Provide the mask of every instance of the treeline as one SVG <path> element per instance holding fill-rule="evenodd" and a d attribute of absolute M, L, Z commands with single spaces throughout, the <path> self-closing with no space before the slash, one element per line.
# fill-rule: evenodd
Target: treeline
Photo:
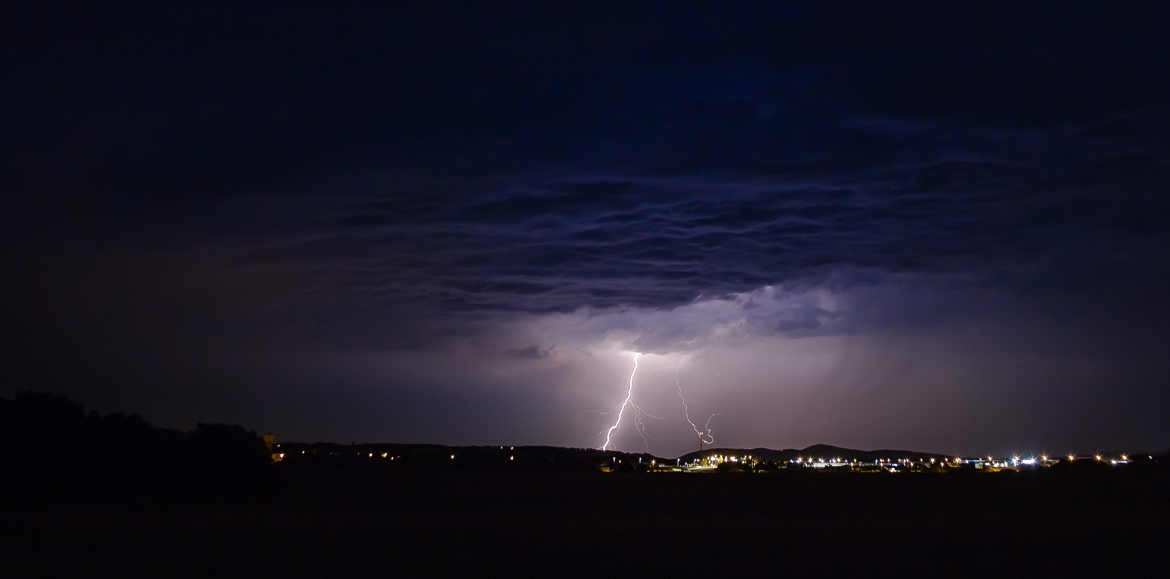
<path fill-rule="evenodd" d="M 387 444 L 367 443 L 346 445 L 327 443 L 292 443 L 280 444 L 278 450 L 283 460 L 279 466 L 284 472 L 299 473 L 311 470 L 356 469 L 371 472 L 389 471 L 468 472 L 601 472 L 603 468 L 611 472 L 645 472 L 650 470 L 654 460 L 663 461 L 648 454 L 636 454 L 592 449 L 542 446 L 451 446 L 428 444 Z"/>
<path fill-rule="evenodd" d="M 24 391 L 11 399 L 0 397 L 0 429 L 6 474 L 1 478 L 6 502 L 45 501 L 63 502 L 80 501 L 165 500 L 169 501 L 260 498 L 266 495 L 274 477 L 269 450 L 256 433 L 232 424 L 201 424 L 189 431 L 158 428 L 135 414 L 100 414 L 62 396 Z"/>

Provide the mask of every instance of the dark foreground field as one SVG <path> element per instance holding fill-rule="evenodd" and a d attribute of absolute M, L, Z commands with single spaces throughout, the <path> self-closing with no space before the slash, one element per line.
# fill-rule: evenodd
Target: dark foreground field
<path fill-rule="evenodd" d="M 63 504 L 18 507 L 4 519 L 9 569 L 22 569 L 16 576 L 317 576 L 433 576 L 455 572 L 469 576 L 900 576 L 913 573 L 943 576 L 1077 576 L 1125 573 L 1161 577 L 1170 566 L 1170 500 L 1164 473 L 1097 473 L 1081 476 L 1055 476 L 1051 473 L 918 475 L 800 473 L 761 475 L 608 474 L 598 473 L 467 473 L 447 472 L 368 477 L 353 473 L 325 473 L 284 482 L 265 498 L 188 504 L 150 502 L 127 505 Z"/>

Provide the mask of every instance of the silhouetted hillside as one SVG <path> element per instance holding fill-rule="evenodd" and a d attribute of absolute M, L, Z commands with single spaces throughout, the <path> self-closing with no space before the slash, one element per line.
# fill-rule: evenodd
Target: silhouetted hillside
<path fill-rule="evenodd" d="M 129 498 L 202 499 L 209 497 L 261 496 L 271 484 L 273 472 L 269 452 L 260 436 L 238 425 L 202 424 L 187 432 L 155 427 L 139 416 L 118 413 L 102 415 L 59 395 L 26 392 L 9 399 L 0 398 L 0 435 L 9 443 L 6 461 L 10 475 L 2 478 L 6 496 L 13 500 L 99 501 Z"/>
<path fill-rule="evenodd" d="M 390 470 L 537 472 L 630 472 L 650 470 L 654 465 L 675 464 L 675 459 L 666 459 L 643 453 L 637 454 L 593 449 L 544 446 L 451 446 L 428 444 L 359 443 L 347 445 L 321 442 L 314 443 L 280 442 L 275 449 L 281 459 L 279 467 L 282 471 L 305 472 L 314 468 L 360 468 L 370 472 Z"/>

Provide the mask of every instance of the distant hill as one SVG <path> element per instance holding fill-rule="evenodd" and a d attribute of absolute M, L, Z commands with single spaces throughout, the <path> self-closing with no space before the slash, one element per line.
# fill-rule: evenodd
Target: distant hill
<path fill-rule="evenodd" d="M 656 464 L 673 464 L 676 459 L 659 457 L 646 453 L 629 453 L 619 451 L 534 445 L 530 446 L 497 445 L 455 446 L 432 444 L 370 443 L 354 443 L 347 445 L 326 442 L 308 443 L 282 441 L 275 444 L 275 451 L 286 466 L 329 463 L 340 464 L 348 463 L 379 464 L 389 467 L 441 470 L 560 471 L 595 471 L 603 466 L 617 470 L 647 470 Z"/>
<path fill-rule="evenodd" d="M 877 459 L 895 460 L 902 459 L 928 460 L 932 458 L 946 460 L 949 456 L 941 454 L 892 449 L 864 450 L 851 449 L 822 444 L 813 445 L 803 449 L 733 448 L 713 448 L 681 455 L 678 459 L 657 456 L 647 453 L 629 453 L 620 451 L 544 446 L 453 446 L 422 444 L 360 443 L 346 445 L 327 443 L 307 443 L 285 442 L 280 446 L 293 459 L 317 456 L 372 458 L 385 456 L 386 460 L 400 460 L 415 465 L 430 464 L 436 466 L 440 464 L 457 467 L 483 466 L 500 463 L 501 459 L 507 460 L 511 469 L 542 468 L 589 467 L 607 462 L 633 464 L 648 466 L 654 461 L 660 464 L 673 464 L 711 455 L 751 456 L 769 462 L 785 462 L 799 458 L 859 460 L 869 463 Z"/>

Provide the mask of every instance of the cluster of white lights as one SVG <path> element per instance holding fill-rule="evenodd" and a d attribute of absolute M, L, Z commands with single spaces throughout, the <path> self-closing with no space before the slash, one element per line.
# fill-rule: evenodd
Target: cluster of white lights
<path fill-rule="evenodd" d="M 1051 466 L 1058 462 L 1057 458 L 1042 453 L 1039 457 L 1015 455 L 1006 458 L 998 459 L 992 456 L 969 458 L 958 457 L 948 458 L 929 457 L 909 458 L 893 458 L 881 457 L 868 462 L 838 457 L 809 457 L 799 456 L 786 462 L 790 464 L 806 468 L 846 467 L 855 468 L 868 466 L 891 472 L 899 472 L 903 469 L 919 469 L 956 468 L 965 464 L 975 468 L 989 471 L 1014 470 L 1044 466 Z M 748 462 L 754 458 L 750 455 L 741 456 L 733 455 L 712 454 L 694 459 L 689 463 L 689 468 L 704 469 L 711 469 L 724 462 Z M 1100 454 L 1092 455 L 1096 461 L 1105 462 L 1115 466 L 1130 464 L 1130 455 L 1122 453 L 1114 457 L 1107 457 Z M 1073 455 L 1068 455 L 1068 460 L 1073 461 L 1077 458 Z M 1148 460 L 1153 460 L 1152 455 L 1147 455 Z"/>

